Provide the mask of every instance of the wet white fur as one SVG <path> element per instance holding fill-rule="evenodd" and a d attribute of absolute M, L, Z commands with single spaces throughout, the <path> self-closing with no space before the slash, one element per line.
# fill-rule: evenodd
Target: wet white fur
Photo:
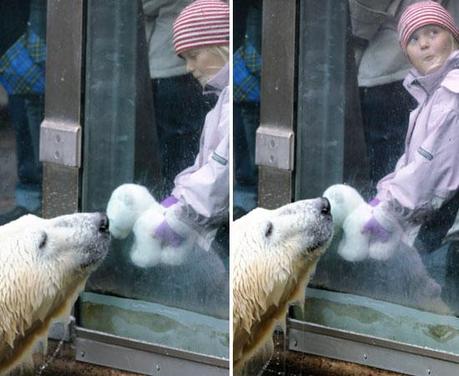
<path fill-rule="evenodd" d="M 0 228 L 0 376 L 18 365 L 29 360 L 34 344 L 42 339 L 46 340 L 48 328 L 53 320 L 63 316 L 68 317 L 70 310 L 89 275 L 103 258 L 108 250 L 109 239 L 108 235 L 104 237 L 97 231 L 101 216 L 97 214 L 86 214 L 80 213 L 47 220 L 31 215 L 25 216 Z M 97 260 L 97 263 L 86 266 L 90 260 Z"/>
<path fill-rule="evenodd" d="M 275 325 L 283 322 L 290 302 L 304 302 L 304 289 L 314 271 L 319 258 L 326 248 L 332 235 L 332 222 L 330 217 L 325 220 L 318 209 L 319 200 L 304 200 L 273 210 L 257 208 L 233 223 L 231 230 L 231 258 L 233 305 L 233 362 L 235 369 L 240 369 L 259 349 L 272 342 L 271 338 Z"/>

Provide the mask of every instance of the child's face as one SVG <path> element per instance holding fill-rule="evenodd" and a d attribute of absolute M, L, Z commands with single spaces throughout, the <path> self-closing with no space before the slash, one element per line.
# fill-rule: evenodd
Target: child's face
<path fill-rule="evenodd" d="M 225 62 L 222 57 L 210 52 L 208 48 L 197 48 L 186 51 L 181 54 L 186 61 L 186 66 L 187 72 L 191 73 L 200 83 L 204 87 L 211 77 L 212 77 L 224 66 Z"/>
<path fill-rule="evenodd" d="M 416 30 L 411 36 L 408 42 L 406 50 L 410 61 L 415 68 L 422 74 L 424 75 L 437 69 L 444 63 L 452 51 L 453 49 L 453 43 L 451 35 L 448 31 L 437 25 L 426 25 Z"/>

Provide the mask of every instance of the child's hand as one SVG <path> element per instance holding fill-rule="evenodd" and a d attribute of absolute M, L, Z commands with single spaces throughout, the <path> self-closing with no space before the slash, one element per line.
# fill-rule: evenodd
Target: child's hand
<path fill-rule="evenodd" d="M 172 195 L 165 198 L 165 199 L 161 201 L 161 205 L 166 208 L 168 208 L 173 205 L 177 203 L 178 201 L 178 199 Z"/>
<path fill-rule="evenodd" d="M 184 238 L 178 234 L 171 228 L 166 219 L 165 219 L 153 230 L 153 236 L 158 239 L 161 243 L 162 247 L 170 246 L 176 248 L 180 246 L 184 242 Z"/>
<path fill-rule="evenodd" d="M 370 235 L 370 241 L 373 240 L 379 241 L 383 243 L 387 242 L 390 238 L 391 237 L 391 233 L 384 228 L 376 219 L 373 215 L 362 227 L 361 232 L 362 234 L 366 234 Z"/>
<path fill-rule="evenodd" d="M 367 203 L 372 207 L 376 207 L 378 204 L 379 206 L 380 200 L 376 197 L 372 199 Z"/>

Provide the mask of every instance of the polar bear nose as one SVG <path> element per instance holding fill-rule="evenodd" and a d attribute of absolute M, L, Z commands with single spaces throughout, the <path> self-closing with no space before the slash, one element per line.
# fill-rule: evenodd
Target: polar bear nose
<path fill-rule="evenodd" d="M 322 196 L 320 206 L 321 213 L 326 215 L 330 214 L 331 208 L 330 203 L 328 199 Z"/>
<path fill-rule="evenodd" d="M 99 224 L 99 231 L 102 233 L 108 232 L 109 228 L 109 221 L 108 217 L 104 214 L 102 214 L 101 217 Z"/>

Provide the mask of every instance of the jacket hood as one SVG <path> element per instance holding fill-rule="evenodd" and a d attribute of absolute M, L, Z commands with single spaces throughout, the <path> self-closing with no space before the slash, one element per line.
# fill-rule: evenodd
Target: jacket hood
<path fill-rule="evenodd" d="M 454 78 L 457 78 L 459 72 L 455 71 L 459 69 L 459 50 L 452 53 L 441 67 L 430 74 L 422 75 L 414 68 L 410 70 L 403 83 L 407 91 L 420 103 L 424 101 L 426 97 L 432 93 L 440 86 L 444 86 L 454 92 L 459 92 L 459 82 Z"/>

